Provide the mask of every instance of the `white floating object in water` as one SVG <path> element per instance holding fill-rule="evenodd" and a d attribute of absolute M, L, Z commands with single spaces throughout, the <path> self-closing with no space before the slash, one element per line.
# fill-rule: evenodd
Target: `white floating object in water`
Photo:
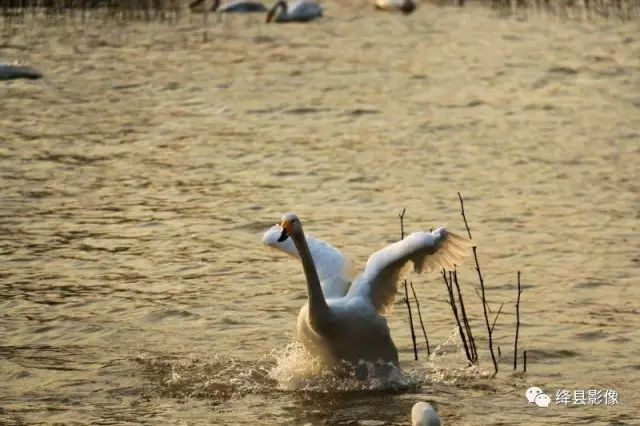
<path fill-rule="evenodd" d="M 441 424 L 440 418 L 435 410 L 429 403 L 423 402 L 419 402 L 413 405 L 412 412 L 412 426 L 440 426 Z"/>

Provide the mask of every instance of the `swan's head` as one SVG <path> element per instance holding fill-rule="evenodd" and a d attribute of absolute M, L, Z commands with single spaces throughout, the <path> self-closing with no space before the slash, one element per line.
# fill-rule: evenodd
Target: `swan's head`
<path fill-rule="evenodd" d="M 282 231 L 280 237 L 278 238 L 278 242 L 282 242 L 292 235 L 297 236 L 302 234 L 302 227 L 301 223 L 299 219 L 294 213 L 288 213 L 283 215 L 281 221 L 281 225 Z"/>
<path fill-rule="evenodd" d="M 441 422 L 439 417 L 435 410 L 429 403 L 423 402 L 418 402 L 413 406 L 412 411 L 412 426 L 440 426 Z"/>
<path fill-rule="evenodd" d="M 413 12 L 416 8 L 416 4 L 411 0 L 406 0 L 402 5 L 400 9 L 405 14 L 409 14 Z"/>

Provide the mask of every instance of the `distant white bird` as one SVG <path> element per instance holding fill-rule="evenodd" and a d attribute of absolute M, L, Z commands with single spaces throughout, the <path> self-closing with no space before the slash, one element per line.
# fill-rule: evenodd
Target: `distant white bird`
<path fill-rule="evenodd" d="M 214 0 L 210 10 L 211 12 L 228 13 L 245 13 L 264 12 L 268 9 L 263 4 L 257 1 L 249 0 L 233 0 L 224 4 L 225 5 L 220 6 L 220 0 Z M 193 11 L 197 11 L 205 0 L 195 0 L 188 5 Z"/>
<path fill-rule="evenodd" d="M 268 12 L 266 20 L 267 23 L 274 21 L 279 23 L 296 22 L 307 22 L 318 18 L 322 16 L 322 9 L 314 0 L 298 0 L 289 5 L 285 0 L 278 0 L 272 8 Z"/>
<path fill-rule="evenodd" d="M 298 338 L 305 348 L 331 365 L 341 360 L 356 364 L 361 360 L 375 363 L 379 361 L 399 365 L 397 350 L 390 335 L 386 319 L 383 315 L 391 310 L 399 282 L 413 269 L 417 272 L 445 269 L 452 270 L 468 255 L 470 244 L 468 240 L 441 228 L 431 232 L 415 232 L 375 253 L 369 259 L 363 273 L 348 287 L 348 262 L 337 249 L 319 240 L 305 237 L 300 219 L 295 214 L 284 214 L 280 225 L 270 229 L 263 235 L 263 242 L 300 259 L 307 282 L 308 303 L 303 306 L 298 316 L 297 329 Z M 290 236 L 293 244 L 287 242 Z"/>
<path fill-rule="evenodd" d="M 412 412 L 412 426 L 440 426 L 441 424 L 440 418 L 435 410 L 429 403 L 423 402 L 419 402 L 413 405 Z"/>
<path fill-rule="evenodd" d="M 416 3 L 412 0 L 375 0 L 375 8 L 379 10 L 392 11 L 400 11 L 406 14 L 411 14 L 416 8 Z"/>

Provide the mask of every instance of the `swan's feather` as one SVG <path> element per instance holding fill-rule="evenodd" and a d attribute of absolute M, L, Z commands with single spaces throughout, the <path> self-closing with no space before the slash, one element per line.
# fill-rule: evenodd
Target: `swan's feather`
<path fill-rule="evenodd" d="M 448 231 L 444 228 L 439 228 L 432 232 L 416 232 L 409 235 L 404 239 L 392 244 L 373 254 L 369 259 L 363 273 L 355 280 L 346 297 L 363 297 L 370 301 L 377 311 L 382 314 L 390 312 L 400 281 L 407 276 L 412 269 L 419 273 L 442 269 L 453 270 L 456 265 L 460 265 L 465 257 L 469 254 L 470 241 Z"/>
<path fill-rule="evenodd" d="M 333 298 L 342 297 L 347 294 L 350 285 L 349 274 L 349 261 L 340 251 L 331 245 L 323 241 L 307 235 L 306 240 L 320 280 L 324 295 L 326 299 Z M 264 244 L 281 251 L 295 258 L 299 259 L 298 253 L 291 237 L 281 242 L 277 241 L 281 234 L 282 229 L 279 225 L 275 225 L 265 232 L 262 239 Z"/>

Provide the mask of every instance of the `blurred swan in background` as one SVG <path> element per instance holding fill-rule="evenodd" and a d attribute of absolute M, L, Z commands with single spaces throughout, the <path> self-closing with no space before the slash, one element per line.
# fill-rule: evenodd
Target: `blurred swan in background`
<path fill-rule="evenodd" d="M 297 325 L 298 338 L 308 351 L 318 356 L 331 366 L 343 359 L 355 365 L 360 361 L 391 363 L 398 366 L 398 353 L 390 334 L 384 314 L 391 311 L 399 282 L 413 269 L 417 272 L 445 269 L 452 270 L 468 255 L 470 244 L 468 240 L 441 228 L 431 232 L 415 232 L 375 253 L 370 257 L 362 274 L 349 284 L 349 263 L 341 253 L 331 245 L 313 238 L 306 238 L 299 217 L 290 213 L 283 216 L 280 224 L 266 231 L 262 242 L 301 260 L 307 283 L 308 302 L 300 310 Z"/>
<path fill-rule="evenodd" d="M 441 424 L 440 418 L 435 410 L 429 403 L 423 402 L 419 402 L 413 405 L 412 412 L 412 426 L 440 426 Z"/>
<path fill-rule="evenodd" d="M 210 10 L 211 12 L 228 13 L 244 13 L 265 12 L 267 9 L 262 3 L 250 0 L 234 0 L 224 4 L 225 5 L 220 6 L 220 0 L 214 0 Z M 201 5 L 206 1 L 204 0 L 194 0 L 189 6 L 192 11 L 198 11 L 198 9 L 202 9 Z"/>
<path fill-rule="evenodd" d="M 0 80 L 27 79 L 37 79 L 42 78 L 42 74 L 38 71 L 32 68 L 25 66 L 13 64 L 0 63 Z"/>
<path fill-rule="evenodd" d="M 379 10 L 392 11 L 400 11 L 406 14 L 412 13 L 416 9 L 416 5 L 413 0 L 375 0 L 375 8 Z"/>
<path fill-rule="evenodd" d="M 285 0 L 278 0 L 272 8 L 268 12 L 266 20 L 267 23 L 274 21 L 279 23 L 294 22 L 307 22 L 318 18 L 322 16 L 322 9 L 314 0 L 298 0 L 289 5 Z"/>

